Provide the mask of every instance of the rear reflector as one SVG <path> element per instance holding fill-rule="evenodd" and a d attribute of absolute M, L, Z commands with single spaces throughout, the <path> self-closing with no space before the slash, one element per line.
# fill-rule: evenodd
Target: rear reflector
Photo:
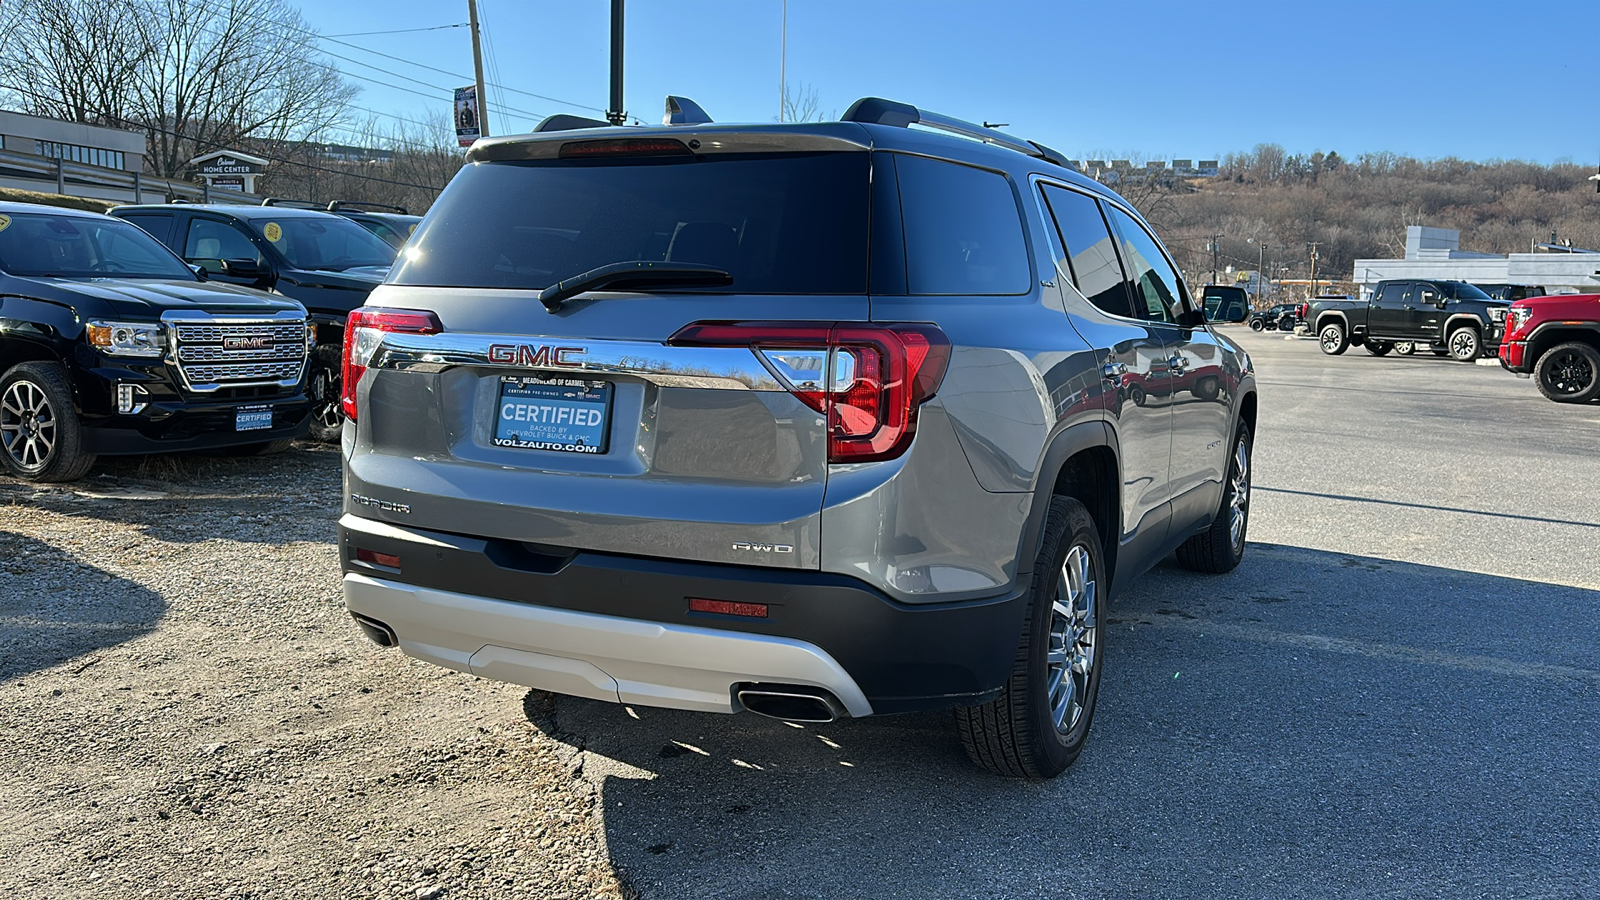
<path fill-rule="evenodd" d="M 572 142 L 564 143 L 559 150 L 559 157 L 564 159 L 627 156 L 693 156 L 691 149 L 682 142 L 675 139 L 616 139 Z"/>
<path fill-rule="evenodd" d="M 749 617 L 767 618 L 768 604 L 750 603 L 743 603 L 697 598 L 689 598 L 688 602 L 690 611 Z"/>
<path fill-rule="evenodd" d="M 400 558 L 396 555 L 381 553 L 364 548 L 356 548 L 356 559 L 361 562 L 397 569 L 401 568 Z"/>

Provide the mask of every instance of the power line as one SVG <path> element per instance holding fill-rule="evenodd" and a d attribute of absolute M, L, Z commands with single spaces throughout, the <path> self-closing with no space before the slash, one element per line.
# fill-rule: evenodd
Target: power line
<path fill-rule="evenodd" d="M 446 25 L 406 29 L 350 33 L 345 33 L 323 36 L 329 38 L 386 35 L 425 32 L 466 27 L 467 23 L 457 23 Z"/>

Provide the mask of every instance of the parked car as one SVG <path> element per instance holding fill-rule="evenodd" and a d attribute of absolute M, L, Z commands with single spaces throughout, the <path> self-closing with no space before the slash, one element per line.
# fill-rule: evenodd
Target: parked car
<path fill-rule="evenodd" d="M 170 204 L 114 207 L 109 213 L 141 227 L 207 273 L 212 281 L 269 289 L 298 301 L 309 311 L 316 338 L 309 388 L 314 404 L 310 436 L 327 442 L 339 439 L 340 354 L 346 317 L 385 276 L 395 257 L 396 249 L 349 219 L 326 212 L 283 205 L 270 206 Z"/>
<path fill-rule="evenodd" d="M 1296 304 L 1278 304 L 1263 310 L 1259 310 L 1252 313 L 1248 323 L 1253 331 L 1278 330 L 1286 315 L 1290 317 L 1290 331 L 1293 326 Z"/>
<path fill-rule="evenodd" d="M 405 207 L 359 201 L 332 201 L 326 210 L 350 219 L 368 229 L 398 250 L 404 245 L 422 219 L 421 216 L 408 214 Z"/>
<path fill-rule="evenodd" d="M 1494 299 L 1504 301 L 1508 303 L 1527 298 L 1546 295 L 1547 291 L 1543 286 L 1535 285 L 1489 284 L 1474 285 Z"/>
<path fill-rule="evenodd" d="M 1510 307 L 1506 338 L 1500 346 L 1498 355 L 1503 367 L 1516 374 L 1532 377 L 1538 389 L 1546 398 L 1556 402 L 1585 403 L 1600 397 L 1600 294 L 1531 297 L 1516 301 Z"/>
<path fill-rule="evenodd" d="M 1229 323 L 1242 323 L 1247 320 L 1250 306 L 1248 294 L 1240 287 L 1233 285 L 1207 285 L 1202 288 L 1202 305 L 1208 322 Z"/>
<path fill-rule="evenodd" d="M 1311 301 L 1308 316 L 1324 354 L 1341 355 L 1350 345 L 1363 346 L 1374 356 L 1386 355 L 1398 342 L 1425 343 L 1460 361 L 1473 361 L 1497 347 L 1501 341 L 1508 304 L 1494 300 L 1473 285 L 1457 281 L 1423 280 L 1389 280 L 1378 282 L 1370 301 L 1318 298 Z"/>
<path fill-rule="evenodd" d="M 86 474 L 99 455 L 142 454 L 227 448 L 235 452 L 271 452 L 286 448 L 291 440 L 306 433 L 310 404 L 304 390 L 310 334 L 306 311 L 293 300 L 242 287 L 209 282 L 146 232 L 110 216 L 40 205 L 0 202 L 0 461 L 11 475 L 38 482 L 72 481 Z"/>
<path fill-rule="evenodd" d="M 1162 244 L 1130 204 L 1047 148 L 900 103 L 864 98 L 835 123 L 712 125 L 699 115 L 666 127 L 570 127 L 572 116 L 544 121 L 535 134 L 479 140 L 386 281 L 353 316 L 345 347 L 345 511 L 339 527 L 345 604 L 369 638 L 430 662 L 487 677 L 611 702 L 811 721 L 953 707 L 965 748 L 977 763 L 1010 776 L 1051 777 L 1071 763 L 1086 741 L 1102 671 L 1109 599 L 1167 554 L 1199 572 L 1229 572 L 1245 554 L 1256 388 L 1248 354 L 1210 330 Z M 1129 403 L 1124 385 L 1176 379 L 1192 368 L 1196 394 L 1179 402 Z"/>

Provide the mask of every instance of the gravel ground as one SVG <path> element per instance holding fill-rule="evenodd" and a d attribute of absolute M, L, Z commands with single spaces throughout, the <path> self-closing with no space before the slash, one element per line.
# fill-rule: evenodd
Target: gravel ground
<path fill-rule="evenodd" d="M 548 697 L 423 665 L 368 644 L 341 609 L 334 530 L 339 490 L 338 455 L 331 449 L 305 445 L 273 459 L 235 459 L 195 456 L 105 461 L 81 484 L 43 489 L 0 476 L 0 857 L 0 895 L 32 898 L 185 897 L 403 898 L 620 897 L 628 893 L 612 872 L 596 822 L 594 785 L 582 775 L 581 741 L 548 736 Z"/>

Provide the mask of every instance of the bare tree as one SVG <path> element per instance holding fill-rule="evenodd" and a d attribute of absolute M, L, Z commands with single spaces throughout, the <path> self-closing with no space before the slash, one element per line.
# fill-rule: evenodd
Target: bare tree
<path fill-rule="evenodd" d="M 15 22 L 0 60 L 0 74 L 26 111 L 78 121 L 144 129 L 148 137 L 147 168 L 164 177 L 180 175 L 193 156 L 253 140 L 310 140 L 343 119 L 357 90 L 310 43 L 313 33 L 297 11 L 282 0 L 15 0 Z"/>
<path fill-rule="evenodd" d="M 837 115 L 832 112 L 826 114 L 822 112 L 816 89 L 803 82 L 796 84 L 785 84 L 782 100 L 782 121 L 788 123 L 830 121 L 836 119 Z"/>

